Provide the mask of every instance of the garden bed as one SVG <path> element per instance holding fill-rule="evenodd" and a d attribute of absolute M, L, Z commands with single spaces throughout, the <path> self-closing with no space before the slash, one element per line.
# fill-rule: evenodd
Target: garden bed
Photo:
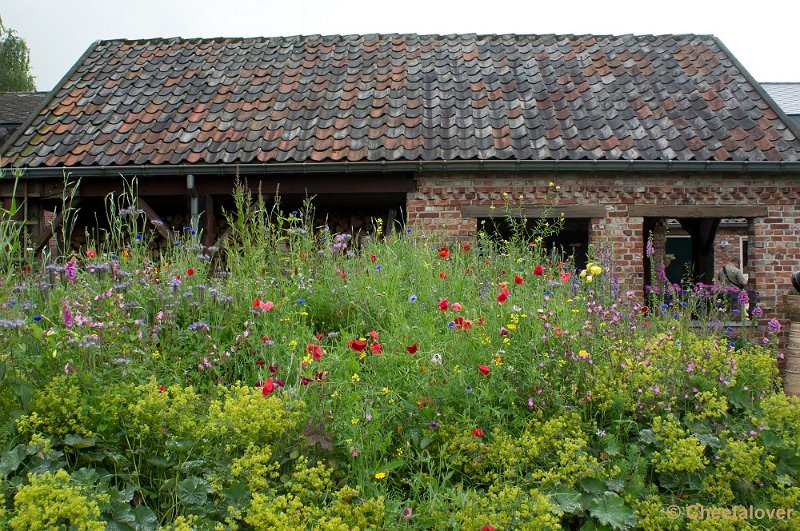
<path fill-rule="evenodd" d="M 446 246 L 411 230 L 383 242 L 378 234 L 357 251 L 347 235 L 315 230 L 311 211 L 288 215 L 253 207 L 241 197 L 226 249 L 208 250 L 190 230 L 177 236 L 162 256 L 149 255 L 148 230 L 119 228 L 127 240 L 108 238 L 101 248 L 89 245 L 58 263 L 10 274 L 0 287 L 0 419 L 0 524 L 17 529 L 71 525 L 91 529 L 217 528 L 428 529 L 676 529 L 710 524 L 692 511 L 698 508 L 750 508 L 744 520 L 755 528 L 797 529 L 800 497 L 800 402 L 783 394 L 777 374 L 774 329 L 759 329 L 723 307 L 713 319 L 740 321 L 740 326 L 719 329 L 698 326 L 691 298 L 654 312 L 639 293 L 616 291 L 613 262 L 591 261 L 582 272 L 550 258 L 533 235 L 516 235 L 501 245 L 487 240 Z"/>

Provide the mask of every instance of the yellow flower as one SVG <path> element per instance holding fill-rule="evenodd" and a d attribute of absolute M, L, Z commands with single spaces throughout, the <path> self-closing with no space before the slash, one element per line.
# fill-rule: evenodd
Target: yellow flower
<path fill-rule="evenodd" d="M 382 390 L 383 394 L 388 394 L 390 390 L 389 389 L 388 387 L 383 387 Z"/>
<path fill-rule="evenodd" d="M 601 274 L 602 272 L 602 268 L 596 264 L 591 266 L 590 270 L 591 274 L 596 276 Z"/>
<path fill-rule="evenodd" d="M 360 380 L 360 376 L 356 373 L 354 373 L 351 377 L 352 382 L 359 382 Z"/>
<path fill-rule="evenodd" d="M 517 325 L 513 323 L 508 323 L 506 326 L 507 329 L 510 330 L 515 330 L 517 327 Z"/>
<path fill-rule="evenodd" d="M 293 339 L 293 340 L 290 341 L 288 345 L 290 347 L 288 348 L 293 348 L 297 347 L 298 343 L 297 341 Z"/>
<path fill-rule="evenodd" d="M 578 351 L 578 356 L 584 358 L 588 358 L 589 356 L 588 350 L 582 349 Z"/>
<path fill-rule="evenodd" d="M 553 187 L 554 185 L 554 181 L 553 183 L 552 181 L 548 183 L 549 188 L 550 187 Z"/>
<path fill-rule="evenodd" d="M 359 423 L 359 419 L 357 418 L 351 418 L 351 422 L 353 425 L 357 425 Z"/>
<path fill-rule="evenodd" d="M 495 359 L 494 362 L 494 364 L 498 366 L 502 364 L 503 361 L 501 356 L 498 355 Z"/>
<path fill-rule="evenodd" d="M 160 357 L 160 353 L 159 350 L 154 350 L 151 355 L 153 359 L 157 359 Z"/>
<path fill-rule="evenodd" d="M 379 480 L 383 479 L 388 475 L 384 472 L 377 472 L 378 473 L 375 473 L 374 477 Z"/>

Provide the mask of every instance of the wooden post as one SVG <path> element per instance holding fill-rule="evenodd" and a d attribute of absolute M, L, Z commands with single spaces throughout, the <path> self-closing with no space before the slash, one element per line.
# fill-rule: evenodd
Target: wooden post
<path fill-rule="evenodd" d="M 783 295 L 784 312 L 790 320 L 787 346 L 784 352 L 785 360 L 785 370 L 783 382 L 785 393 L 790 395 L 800 396 L 800 294 L 787 294 Z"/>

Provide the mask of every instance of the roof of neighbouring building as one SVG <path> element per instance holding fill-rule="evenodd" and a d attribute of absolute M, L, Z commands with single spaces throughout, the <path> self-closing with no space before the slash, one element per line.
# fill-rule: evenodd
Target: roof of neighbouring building
<path fill-rule="evenodd" d="M 692 35 L 642 36 L 550 35 L 389 35 L 305 36 L 271 38 L 114 40 L 95 43 L 58 85 L 39 114 L 7 145 L 6 154 L 12 164 L 29 167 L 95 166 L 346 161 L 528 160 L 719 161 L 797 161 L 800 157 L 800 134 L 779 109 L 772 108 L 762 89 L 715 37 Z"/>
<path fill-rule="evenodd" d="M 800 125 L 800 82 L 766 82 L 761 84 L 762 86 L 784 112 L 798 124 Z"/>
<path fill-rule="evenodd" d="M 0 147 L 4 142 L 5 138 L 28 119 L 29 115 L 43 102 L 47 93 L 43 92 L 0 92 Z"/>

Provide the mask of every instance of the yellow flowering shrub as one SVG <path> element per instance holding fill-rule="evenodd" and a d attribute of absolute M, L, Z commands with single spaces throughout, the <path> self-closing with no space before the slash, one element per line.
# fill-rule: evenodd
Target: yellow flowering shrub
<path fill-rule="evenodd" d="M 558 515 L 553 513 L 553 509 L 546 496 L 535 489 L 525 490 L 513 484 L 501 484 L 493 483 L 487 491 L 467 491 L 463 497 L 455 502 L 455 518 L 460 529 L 480 529 L 488 524 L 496 529 L 543 530 L 556 530 L 561 529 Z"/>
<path fill-rule="evenodd" d="M 89 497 L 80 487 L 70 484 L 70 475 L 62 469 L 53 474 L 48 472 L 38 475 L 28 474 L 28 484 L 21 487 L 14 497 L 14 515 L 9 521 L 9 525 L 12 530 L 32 531 L 65 528 L 92 531 L 103 531 L 107 525 L 100 518 L 100 512 L 97 502 Z"/>
<path fill-rule="evenodd" d="M 660 450 L 653 453 L 651 460 L 657 472 L 679 472 L 690 473 L 702 471 L 709 461 L 704 457 L 705 447 L 695 436 L 690 434 L 681 427 L 677 419 L 672 414 L 662 417 L 655 417 L 652 424 L 656 439 L 662 446 Z"/>
<path fill-rule="evenodd" d="M 63 437 L 68 434 L 75 434 L 85 437 L 90 437 L 94 434 L 93 429 L 97 414 L 73 379 L 63 376 L 54 377 L 46 386 L 34 390 L 31 400 L 31 413 L 20 417 L 17 421 L 17 428 L 21 433 L 30 435 L 37 432 L 52 436 Z"/>

